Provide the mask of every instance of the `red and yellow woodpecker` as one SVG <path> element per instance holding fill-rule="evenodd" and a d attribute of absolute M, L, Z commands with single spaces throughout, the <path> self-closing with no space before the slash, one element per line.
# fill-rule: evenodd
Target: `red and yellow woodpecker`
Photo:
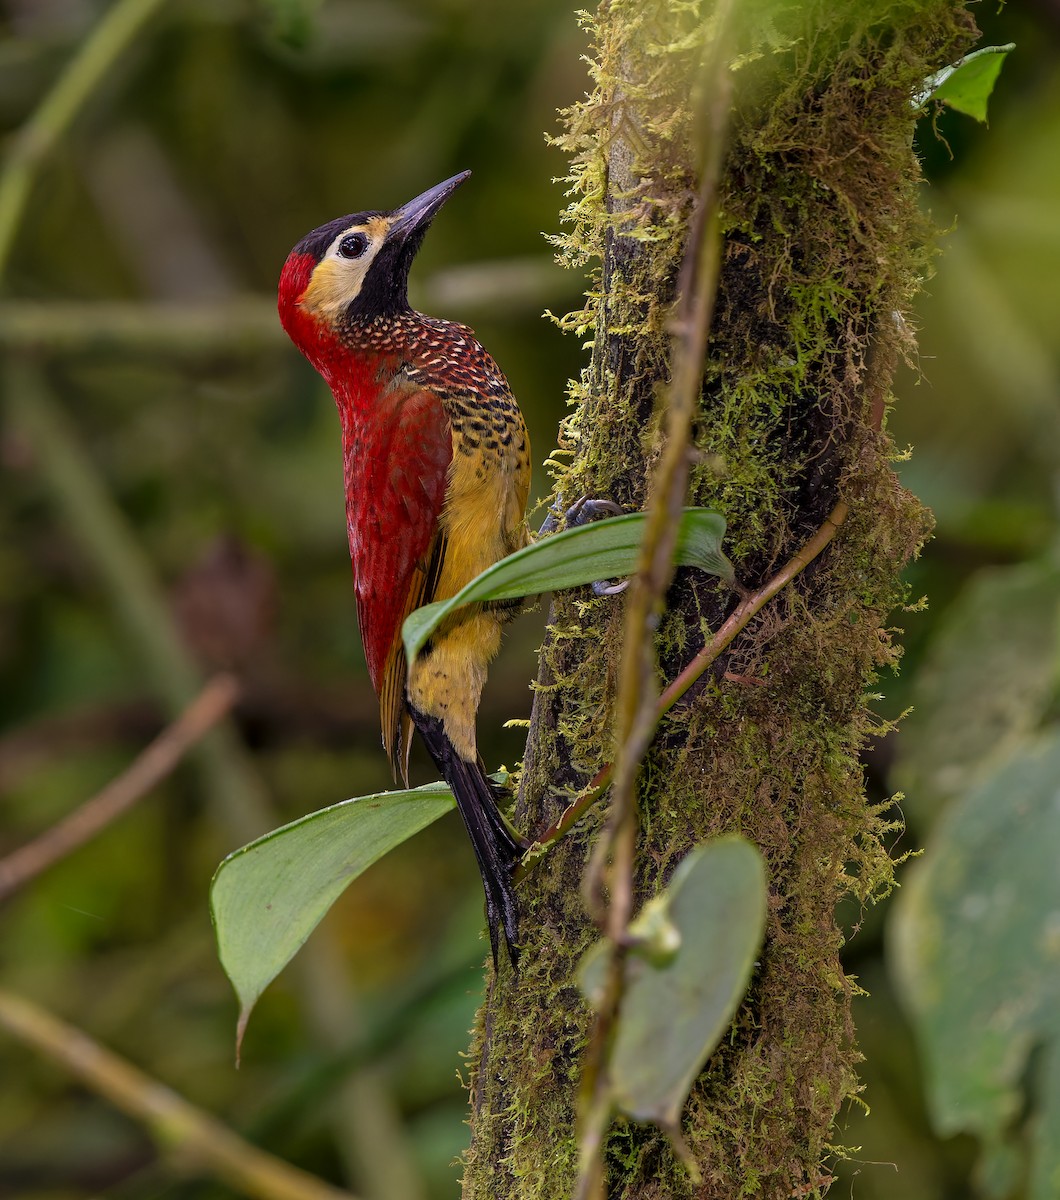
<path fill-rule="evenodd" d="M 483 570 L 529 542 L 525 512 L 531 469 L 529 440 L 521 412 L 501 371 L 467 326 L 422 315 L 407 303 L 407 279 L 411 263 L 435 214 L 470 173 L 464 171 L 392 212 L 367 211 L 335 219 L 305 236 L 290 253 L 280 278 L 278 308 L 285 331 L 331 387 L 340 413 L 348 532 L 361 636 L 372 682 L 379 697 L 383 743 L 394 769 L 405 781 L 413 726 L 454 793 L 482 874 L 494 962 L 502 929 L 514 964 L 518 945 L 518 912 L 510 877 L 523 849 L 502 817 L 476 748 L 476 718 L 488 665 L 498 650 L 506 610 L 467 606 L 442 625 L 408 671 L 400 636 L 403 619 L 416 607 L 452 596 Z"/>

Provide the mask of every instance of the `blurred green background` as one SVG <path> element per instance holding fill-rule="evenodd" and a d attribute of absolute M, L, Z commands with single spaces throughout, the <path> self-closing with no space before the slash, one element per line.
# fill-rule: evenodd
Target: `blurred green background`
<path fill-rule="evenodd" d="M 214 954 L 206 897 L 212 869 L 256 819 L 231 812 L 232 795 L 254 793 L 267 803 L 265 827 L 390 783 L 356 628 L 345 538 L 337 419 L 330 394 L 249 296 L 268 304 L 287 250 L 306 231 L 343 212 L 394 206 L 464 167 L 475 173 L 431 231 L 414 271 L 412 303 L 472 325 L 506 372 L 526 415 L 538 465 L 548 453 L 583 351 L 539 315 L 576 306 L 585 281 L 555 266 L 541 234 L 557 231 L 565 161 L 541 136 L 585 89 L 584 40 L 566 0 L 272 0 L 171 0 L 106 78 L 37 182 L 0 299 L 5 385 L 44 392 L 58 408 L 162 590 L 186 657 L 203 674 L 233 666 L 246 682 L 235 723 L 248 751 L 220 755 L 239 778 L 227 792 L 215 760 L 190 762 L 118 824 L 0 906 L 0 983 L 36 998 L 259 1143 L 325 1177 L 402 1200 L 349 1145 L 348 1121 L 393 1111 L 377 1149 L 414 1165 L 408 1198 L 456 1196 L 466 1094 L 458 1075 L 481 984 L 480 891 L 472 856 L 456 816 L 442 820 L 354 884 L 324 925 L 324 957 L 272 985 L 251 1022 L 240 1071 L 233 1070 L 234 1001 Z M 919 360 L 900 374 L 891 426 L 898 446 L 915 448 L 898 470 L 938 516 L 936 537 L 909 573 L 911 598 L 928 595 L 928 610 L 896 616 L 908 648 L 901 676 L 880 680 L 876 710 L 889 719 L 915 701 L 918 681 L 963 590 L 985 570 L 1039 560 L 1055 552 L 1060 380 L 1060 6 L 1045 1 L 976 12 L 988 43 L 1017 42 L 993 97 L 989 129 L 949 112 L 917 135 L 931 182 L 923 198 L 946 235 L 937 272 L 918 301 Z M 165 631 L 137 632 L 114 605 L 95 550 L 62 506 L 70 472 L 14 418 L 0 434 L 0 856 L 30 839 L 109 779 L 161 728 L 174 701 L 146 648 Z M 842 1169 L 852 1195 L 911 1199 L 978 1195 L 973 1139 L 935 1136 L 926 1116 L 923 1059 L 898 1005 L 883 951 L 891 905 L 851 914 L 848 966 L 871 994 L 855 1004 L 871 1117 L 846 1112 L 837 1140 L 860 1148 Z M 219 1197 L 228 1191 L 162 1165 L 140 1128 L 6 1035 L 0 1035 L 0 1197 Z M 90 0 L 0 0 L 0 127 L 13 132 L 24 122 L 107 6 Z M 904 787 L 909 825 L 895 852 L 923 846 L 948 797 L 922 783 L 933 752 L 921 709 L 867 753 L 870 786 L 882 798 Z M 490 766 L 519 759 L 524 733 L 501 722 L 529 716 L 540 611 L 516 624 L 490 682 L 479 738 Z M 113 301 L 167 302 L 218 315 L 210 347 L 101 338 Z M 1007 622 L 991 627 L 993 677 L 970 685 L 998 691 L 1036 649 L 1006 656 Z M 1035 721 L 1054 717 L 1056 640 L 1039 651 L 1052 666 Z M 250 314 L 248 332 L 224 347 L 227 312 Z M 539 467 L 532 496 L 545 497 L 548 482 Z M 12 364 L 17 340 L 36 349 Z M 47 345 L 61 317 L 65 344 Z"/>

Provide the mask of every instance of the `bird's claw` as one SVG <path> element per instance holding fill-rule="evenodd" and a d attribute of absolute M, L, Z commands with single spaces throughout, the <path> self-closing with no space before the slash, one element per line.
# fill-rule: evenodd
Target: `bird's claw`
<path fill-rule="evenodd" d="M 568 527 L 576 527 L 590 522 L 598 518 L 622 515 L 624 510 L 615 502 L 605 499 L 592 499 L 584 494 L 576 503 L 566 510 L 565 520 Z M 594 595 L 601 598 L 620 594 L 628 587 L 629 579 L 619 581 L 601 580 L 594 581 L 591 586 Z"/>
<path fill-rule="evenodd" d="M 562 522 L 566 528 L 575 528 L 602 517 L 621 516 L 625 511 L 615 502 L 605 499 L 594 499 L 584 494 L 581 498 L 563 512 Z M 591 584 L 592 592 L 598 597 L 605 597 L 620 594 L 628 587 L 629 580 L 614 581 L 608 580 L 598 580 Z M 559 497 L 555 506 L 550 512 L 540 528 L 539 537 L 554 532 L 559 524 L 558 516 L 563 497 Z"/>
<path fill-rule="evenodd" d="M 598 518 L 623 515 L 624 511 L 616 502 L 603 499 L 591 499 L 588 495 L 584 495 L 574 504 L 564 510 L 562 508 L 562 497 L 558 497 L 556 503 L 550 510 L 539 530 L 538 536 L 545 536 L 555 532 L 562 522 L 564 528 L 578 527 Z"/>
<path fill-rule="evenodd" d="M 606 517 L 623 515 L 624 510 L 616 503 L 610 500 L 602 499 L 592 499 L 587 495 L 583 495 L 578 501 L 567 509 L 564 515 L 564 519 L 567 527 L 578 527 L 601 517 Z"/>

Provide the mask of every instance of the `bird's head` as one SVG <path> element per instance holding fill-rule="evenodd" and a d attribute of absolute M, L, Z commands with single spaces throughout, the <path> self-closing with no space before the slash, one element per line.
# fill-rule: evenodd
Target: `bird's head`
<path fill-rule="evenodd" d="M 315 348 L 355 324 L 408 311 L 407 284 L 409 269 L 431 220 L 455 189 L 471 175 L 467 170 L 439 184 L 391 212 L 368 211 L 337 218 L 307 234 L 291 251 L 280 277 L 278 303 L 281 322 L 296 345 L 313 360 Z"/>

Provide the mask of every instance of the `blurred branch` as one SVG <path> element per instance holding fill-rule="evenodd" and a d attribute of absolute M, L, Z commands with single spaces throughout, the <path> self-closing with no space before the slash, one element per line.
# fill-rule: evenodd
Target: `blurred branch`
<path fill-rule="evenodd" d="M 76 1029 L 23 998 L 0 987 L 0 1027 L 62 1067 L 149 1130 L 159 1147 L 186 1169 L 205 1170 L 242 1194 L 267 1200 L 350 1200 L 351 1194 L 331 1186 L 243 1140 L 226 1126 Z"/>
<path fill-rule="evenodd" d="M 275 301 L 270 297 L 249 297 L 220 303 L 116 302 L 94 301 L 90 303 L 0 302 L 0 347 L 11 350 L 42 351 L 59 354 L 118 351 L 123 355 L 139 353 L 230 357 L 286 347 L 288 343 L 277 319 Z"/>
<path fill-rule="evenodd" d="M 88 303 L 26 301 L 0 302 L 0 348 L 61 354 L 117 352 L 201 356 L 256 354 L 269 349 L 287 349 L 288 343 L 278 321 L 273 296 L 247 296 L 236 299 L 203 303 L 95 301 Z M 559 301 L 580 290 L 580 285 L 546 259 L 518 258 L 487 262 L 436 272 L 421 283 L 413 299 L 427 309 L 498 313 L 516 312 Z"/>
<path fill-rule="evenodd" d="M 175 768 L 186 753 L 201 737 L 230 711 L 239 694 L 239 685 L 232 675 L 219 675 L 212 679 L 176 721 L 161 733 L 128 768 L 98 793 L 33 841 L 0 860 L 0 901 L 95 836 L 148 793 Z"/>
<path fill-rule="evenodd" d="M 413 288 L 413 300 L 427 310 L 450 311 L 464 310 L 488 312 L 491 316 L 537 310 L 544 304 L 556 305 L 580 294 L 586 284 L 578 275 L 559 266 L 550 255 L 541 255 L 492 260 L 464 264 L 435 272 Z"/>
<path fill-rule="evenodd" d="M 113 70 L 116 62 L 129 47 L 165 0 L 115 0 L 30 118 L 14 138 L 0 180 L 0 278 L 4 276 L 13 245 L 39 171 L 92 94 Z"/>

